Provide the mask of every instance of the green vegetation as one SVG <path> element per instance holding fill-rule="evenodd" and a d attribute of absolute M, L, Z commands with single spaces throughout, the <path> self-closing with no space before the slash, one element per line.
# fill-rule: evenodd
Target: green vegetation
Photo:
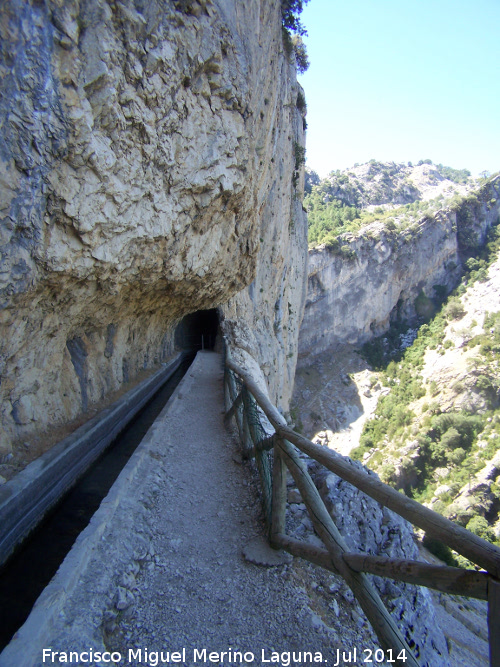
<path fill-rule="evenodd" d="M 304 205 L 308 214 L 309 245 L 315 246 L 338 238 L 340 234 L 349 233 L 356 233 L 370 224 L 379 221 L 384 223 L 385 232 L 403 232 L 408 230 L 414 233 L 419 233 L 418 221 L 427 214 L 431 214 L 441 206 L 441 200 L 434 200 L 423 202 L 417 202 L 394 209 L 384 210 L 380 207 L 371 212 L 344 203 L 338 199 L 331 199 L 323 193 L 323 181 L 319 186 L 311 185 L 311 193 L 304 198 Z"/>
<path fill-rule="evenodd" d="M 471 176 L 471 172 L 469 170 L 465 169 L 458 170 L 450 167 L 444 166 L 441 164 L 436 165 L 437 170 L 441 176 L 459 184 L 464 184 L 468 181 Z"/>
<path fill-rule="evenodd" d="M 310 0 L 281 0 L 281 7 L 283 34 L 283 41 L 286 52 L 291 57 L 293 53 L 298 72 L 303 73 L 309 68 L 309 62 L 305 45 L 302 39 L 303 36 L 307 35 L 307 31 L 301 22 L 300 17 L 304 7 Z"/>
<path fill-rule="evenodd" d="M 480 397 L 482 407 L 479 412 L 474 401 L 464 401 L 444 410 L 439 403 L 441 389 L 435 380 L 424 382 L 420 372 L 424 364 L 424 354 L 430 349 L 442 354 L 454 344 L 446 338 L 446 326 L 452 322 L 455 327 L 466 312 L 459 296 L 473 281 L 486 279 L 488 266 L 497 258 L 500 247 L 500 225 L 490 229 L 487 244 L 476 257 L 470 257 L 466 264 L 466 270 L 459 288 L 441 304 L 443 293 L 439 285 L 435 286 L 432 300 L 421 293 L 415 302 L 427 305 L 429 301 L 436 314 L 427 314 L 412 345 L 401 350 L 400 335 L 407 325 L 399 320 L 386 335 L 364 346 L 363 353 L 378 373 L 377 380 L 391 391 L 380 398 L 374 417 L 366 423 L 357 448 L 350 453 L 353 458 L 361 460 L 369 453 L 368 465 L 380 474 L 382 480 L 403 489 L 407 495 L 423 503 L 431 502 L 434 510 L 458 522 L 480 536 L 494 542 L 496 538 L 489 522 L 497 516 L 500 509 L 500 486 L 494 483 L 488 488 L 483 484 L 474 484 L 475 477 L 500 449 L 500 312 L 486 313 L 481 334 L 471 337 L 464 347 L 475 352 L 467 357 L 469 370 L 465 383 L 461 381 L 446 389 L 464 397 L 474 395 Z M 437 555 L 454 564 L 463 564 L 464 560 L 442 546 L 429 541 L 428 545 Z M 457 499 L 464 490 L 468 491 L 471 500 L 461 504 Z"/>
<path fill-rule="evenodd" d="M 304 7 L 310 0 L 281 0 L 282 25 L 287 30 L 291 32 L 303 36 L 308 34 L 301 22 L 300 17 Z"/>
<path fill-rule="evenodd" d="M 467 216 L 474 217 L 470 209 L 474 195 L 465 198 L 457 195 L 448 200 L 441 194 L 434 199 L 424 201 L 417 198 L 419 194 L 412 182 L 406 176 L 405 166 L 392 163 L 382 163 L 372 160 L 368 164 L 368 171 L 363 182 L 352 172 L 333 172 L 322 181 L 314 171 L 306 170 L 306 179 L 304 205 L 308 214 L 309 234 L 309 244 L 313 246 L 324 243 L 331 243 L 345 232 L 355 234 L 365 227 L 377 221 L 381 222 L 386 233 L 395 233 L 405 232 L 406 240 L 410 240 L 413 234 L 419 233 L 418 223 L 425 218 L 432 218 L 437 211 L 451 203 L 453 209 L 457 211 L 464 248 L 474 245 L 475 232 L 467 226 Z M 462 183 L 467 180 L 467 170 L 457 170 L 437 164 L 436 170 L 451 180 Z M 382 201 L 388 204 L 373 206 Z M 366 182 L 374 184 L 367 189 Z M 374 208 L 370 211 L 366 207 L 370 205 Z M 392 202 L 403 202 L 398 206 Z M 425 159 L 421 164 L 431 162 Z"/>
<path fill-rule="evenodd" d="M 455 169 L 451 167 L 445 166 L 441 164 L 436 164 L 438 165 L 434 165 L 437 171 L 442 177 L 452 181 L 458 184 L 464 184 L 468 181 L 471 176 L 471 172 L 466 169 Z M 432 160 L 428 159 L 420 160 L 417 164 L 419 166 L 424 164 L 433 165 Z M 411 163 L 408 164 L 411 166 Z"/>
<path fill-rule="evenodd" d="M 297 96 L 296 105 L 300 112 L 304 114 L 307 110 L 307 106 L 305 96 L 303 92 L 301 91 L 300 90 Z"/>
<path fill-rule="evenodd" d="M 344 232 L 356 232 L 361 228 L 360 211 L 354 207 L 347 206 L 336 200 L 324 204 L 324 199 L 318 189 L 322 186 L 313 186 L 313 193 L 305 198 L 304 204 L 308 213 L 309 242 L 314 245 L 335 241 L 339 235 Z"/>
<path fill-rule="evenodd" d="M 301 166 L 305 163 L 305 157 L 306 151 L 305 147 L 300 145 L 298 142 L 294 142 L 294 158 L 295 162 L 294 167 L 294 171 L 292 177 L 292 183 L 294 188 L 296 187 L 299 179 Z"/>
<path fill-rule="evenodd" d="M 379 449 L 371 458 L 368 465 L 378 472 L 386 483 L 399 483 L 395 476 L 394 460 L 400 463 L 399 475 L 406 480 L 403 491 L 420 502 L 429 502 L 436 494 L 436 490 L 440 487 L 439 500 L 433 504 L 433 508 L 446 516 L 452 516 L 476 533 L 483 524 L 477 521 L 469 527 L 468 523 L 485 505 L 478 496 L 477 507 L 463 514 L 452 504 L 457 495 L 497 452 L 500 446 L 500 412 L 497 399 L 500 385 L 500 369 L 498 363 L 498 352 L 500 348 L 500 313 L 493 313 L 485 319 L 484 333 L 472 339 L 468 345 L 478 347 L 479 367 L 474 389 L 486 398 L 489 409 L 480 415 L 464 410 L 442 412 L 438 401 L 439 389 L 434 381 L 425 385 L 418 371 L 423 366 L 423 357 L 427 348 L 436 348 L 442 344 L 447 320 L 443 314 L 439 314 L 421 328 L 413 345 L 400 354 L 401 359 L 389 361 L 378 380 L 391 391 L 379 400 L 375 417 L 366 423 L 359 445 L 350 455 L 361 460 L 367 452 Z M 493 487 L 495 501 L 500 507 L 500 488 Z M 418 401 L 426 397 L 426 402 Z"/>
<path fill-rule="evenodd" d="M 293 35 L 291 40 L 297 69 L 300 74 L 304 74 L 308 69 L 310 64 L 307 52 L 306 47 L 301 36 L 299 35 Z"/>

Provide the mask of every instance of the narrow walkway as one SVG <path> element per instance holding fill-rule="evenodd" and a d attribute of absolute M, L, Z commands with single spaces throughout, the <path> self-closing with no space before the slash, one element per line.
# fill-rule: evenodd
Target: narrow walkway
<path fill-rule="evenodd" d="M 223 425 L 223 379 L 221 358 L 213 352 L 199 355 L 176 402 L 163 425 L 171 455 L 168 460 L 168 484 L 158 494 L 152 512 L 156 528 L 152 541 L 157 566 L 145 569 L 140 580 L 140 596 L 131 610 L 129 618 L 124 618 L 117 627 L 116 646 L 121 651 L 130 646 L 146 646 L 176 650 L 187 649 L 187 664 L 194 664 L 194 649 L 221 652 L 231 649 L 254 653 L 260 665 L 261 651 L 326 651 L 327 647 L 313 629 L 305 595 L 286 584 L 287 567 L 264 568 L 245 562 L 242 556 L 242 547 L 253 537 L 262 533 L 262 523 L 258 520 L 260 506 L 246 469 L 235 461 L 237 448 Z"/>
<path fill-rule="evenodd" d="M 120 665 L 156 664 L 147 656 L 153 651 L 185 652 L 182 664 L 239 664 L 241 660 L 235 651 L 248 652 L 246 664 L 261 665 L 270 664 L 273 652 L 296 652 L 296 660 L 288 664 L 312 664 L 315 658 L 335 665 L 338 650 L 350 650 L 350 643 L 325 625 L 310 608 L 310 599 L 289 565 L 262 568 L 242 558 L 242 546 L 261 534 L 260 507 L 250 468 L 238 461 L 236 442 L 223 425 L 223 377 L 221 356 L 211 352 L 200 353 L 170 401 L 107 497 L 44 594 L 14 643 L 0 656 L 0 667 L 23 667 L 47 664 L 67 664 L 69 660 L 42 661 L 42 649 L 49 646 L 58 651 L 117 651 L 123 656 Z M 358 627 L 357 650 L 372 646 L 368 630 Z M 226 653 L 224 657 L 210 659 L 209 652 Z"/>

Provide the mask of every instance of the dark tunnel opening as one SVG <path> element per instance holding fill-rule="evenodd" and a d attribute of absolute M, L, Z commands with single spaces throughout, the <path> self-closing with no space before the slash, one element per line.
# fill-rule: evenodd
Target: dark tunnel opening
<path fill-rule="evenodd" d="M 215 350 L 220 319 L 217 309 L 209 309 L 207 310 L 202 310 L 186 315 L 177 326 L 175 333 L 175 344 L 179 349 L 193 351 L 202 349 L 209 350 Z"/>

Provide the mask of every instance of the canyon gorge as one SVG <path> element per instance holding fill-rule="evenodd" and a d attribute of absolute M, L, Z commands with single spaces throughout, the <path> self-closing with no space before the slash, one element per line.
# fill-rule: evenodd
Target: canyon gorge
<path fill-rule="evenodd" d="M 419 222 L 401 231 L 377 220 L 363 228 L 359 233 L 343 235 L 342 252 L 322 245 L 309 250 L 308 288 L 304 318 L 301 325 L 299 349 L 301 354 L 313 351 L 317 353 L 340 344 L 362 344 L 387 330 L 392 322 L 399 318 L 410 319 L 419 315 L 419 294 L 432 299 L 440 289 L 447 294 L 456 286 L 463 271 L 463 263 L 470 252 L 484 245 L 488 229 L 498 221 L 500 209 L 500 177 L 497 176 L 480 188 L 477 196 L 466 197 L 453 208 L 445 205 L 435 213 L 420 216 Z"/>
<path fill-rule="evenodd" d="M 500 214 L 500 176 L 492 177 L 403 228 L 397 220 L 375 219 L 357 231 L 308 249 L 308 222 L 304 203 L 305 179 L 306 107 L 291 43 L 284 35 L 282 5 L 274 0 L 32 0 L 6 0 L 0 20 L 0 123 L 4 140 L 0 146 L 0 421 L 0 481 L 2 485 L 24 466 L 165 363 L 200 333 L 195 322 L 207 316 L 224 336 L 233 360 L 253 376 L 282 414 L 289 416 L 294 386 L 302 393 L 305 435 L 312 437 L 317 429 L 336 431 L 366 409 L 358 387 L 374 411 L 377 397 L 388 388 L 373 383 L 356 350 L 402 320 L 418 322 L 431 314 L 433 302 L 455 289 L 473 252 L 485 243 Z M 338 478 L 315 471 L 332 513 L 348 505 L 351 523 L 365 511 L 372 552 L 397 555 L 397 548 L 415 560 L 419 553 L 410 525 L 344 489 Z M 440 629 L 421 630 L 434 606 L 430 596 L 388 584 L 386 594 L 408 626 L 418 625 L 415 641 L 430 664 L 436 651 L 446 663 L 447 646 Z M 380 203 L 366 186 L 360 206 L 398 205 L 418 196 L 419 183 L 404 184 L 393 201 L 385 188 Z M 316 414 L 312 414 L 309 381 L 320 363 L 317 385 L 330 377 L 335 385 L 335 400 L 326 392 Z M 354 371 L 365 374 L 357 385 L 342 366 L 342 355 L 355 355 Z M 353 538 L 352 550 L 364 547 L 346 516 L 341 529 Z M 293 511 L 298 524 L 312 530 L 302 514 L 296 491 Z M 370 165 L 354 169 L 358 181 L 370 173 Z M 347 621 L 359 629 L 359 617 Z"/>

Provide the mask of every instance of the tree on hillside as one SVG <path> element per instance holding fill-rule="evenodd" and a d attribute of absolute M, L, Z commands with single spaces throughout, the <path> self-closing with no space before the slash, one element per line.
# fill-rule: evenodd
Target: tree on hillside
<path fill-rule="evenodd" d="M 470 171 L 466 169 L 456 169 L 438 164 L 436 167 L 440 175 L 447 179 L 452 181 L 456 183 L 461 183 L 465 184 L 468 180 L 471 175 Z"/>

